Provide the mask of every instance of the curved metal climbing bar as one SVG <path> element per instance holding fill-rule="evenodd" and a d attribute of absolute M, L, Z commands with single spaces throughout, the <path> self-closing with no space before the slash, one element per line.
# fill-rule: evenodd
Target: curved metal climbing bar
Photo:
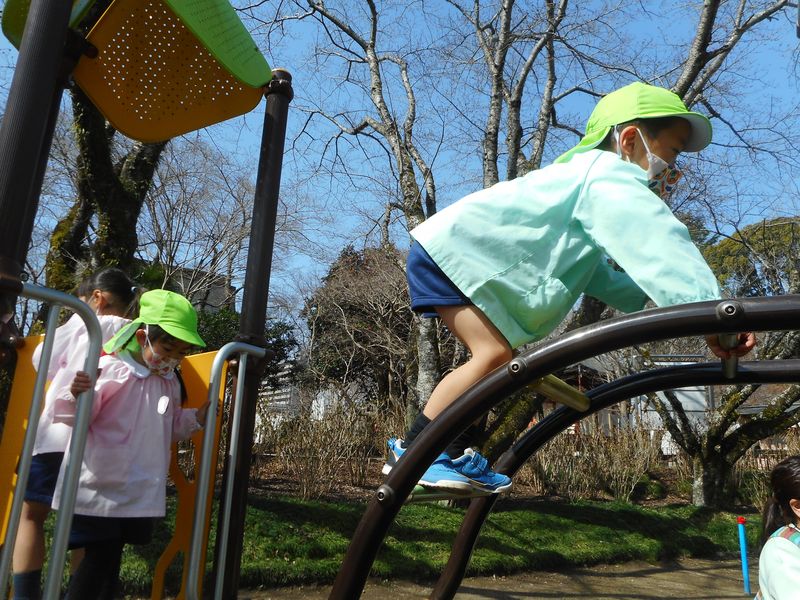
<path fill-rule="evenodd" d="M 576 330 L 522 354 L 484 378 L 465 392 L 427 427 L 393 469 L 368 506 L 355 532 L 329 597 L 333 600 L 350 600 L 360 596 L 372 565 L 389 527 L 422 474 L 433 461 L 457 435 L 507 396 L 534 381 L 584 359 L 635 344 L 682 337 L 745 331 L 763 331 L 800 329 L 800 295 L 777 297 L 703 302 L 643 311 L 598 323 Z M 721 365 L 716 370 L 723 376 Z"/>
<path fill-rule="evenodd" d="M 581 412 L 565 406 L 554 410 L 522 436 L 497 462 L 495 466 L 499 471 L 513 477 L 530 457 L 550 440 L 584 418 L 626 399 L 661 390 L 702 385 L 725 385 L 733 383 L 787 383 L 800 382 L 800 360 L 749 362 L 740 363 L 735 379 L 731 380 L 718 363 L 704 363 L 663 368 L 635 374 L 595 388 L 587 393 L 591 400 L 589 411 Z M 454 541 L 450 558 L 430 597 L 436 600 L 447 600 L 453 598 L 463 580 L 471 554 L 481 529 L 497 499 L 497 495 L 476 498 L 470 503 L 459 531 Z"/>

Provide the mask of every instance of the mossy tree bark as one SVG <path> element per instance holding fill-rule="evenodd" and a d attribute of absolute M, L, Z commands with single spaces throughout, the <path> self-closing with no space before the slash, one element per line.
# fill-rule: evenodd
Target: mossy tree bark
<path fill-rule="evenodd" d="M 70 89 L 73 108 L 74 133 L 78 149 L 76 180 L 77 193 L 72 208 L 57 224 L 51 237 L 45 272 L 47 286 L 66 291 L 71 290 L 86 272 L 102 266 L 116 266 L 126 271 L 132 268 L 138 244 L 136 227 L 145 197 L 151 185 L 157 164 L 166 142 L 150 144 L 136 142 L 120 156 L 115 155 L 115 132 L 79 87 Z"/>

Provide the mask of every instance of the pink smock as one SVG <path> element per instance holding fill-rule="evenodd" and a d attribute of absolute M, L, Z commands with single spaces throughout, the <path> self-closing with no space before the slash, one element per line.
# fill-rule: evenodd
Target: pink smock
<path fill-rule="evenodd" d="M 82 319 L 76 313 L 66 323 L 55 330 L 51 359 L 48 365 L 47 378 L 51 384 L 45 396 L 44 406 L 39 420 L 33 455 L 65 451 L 71 435 L 71 427 L 63 423 L 55 421 L 54 408 L 55 395 L 59 389 L 69 386 L 78 370 L 83 370 L 89 344 L 88 332 Z M 99 315 L 98 319 L 102 333 L 102 343 L 106 342 L 130 320 L 122 317 L 111 315 Z M 33 353 L 32 360 L 34 368 L 38 371 L 44 344 L 39 344 Z"/>
<path fill-rule="evenodd" d="M 196 409 L 182 409 L 180 385 L 174 373 L 163 376 L 155 375 L 124 351 L 116 355 L 103 356 L 100 360 L 101 372 L 97 380 L 75 507 L 75 514 L 108 517 L 159 517 L 165 514 L 166 483 L 172 442 L 187 438 L 201 427 L 197 420 Z M 69 453 L 63 463 L 53 499 L 53 508 L 58 510 L 62 482 Z M 76 402 L 68 386 L 57 392 L 57 405 Z M 57 414 L 69 413 L 56 407 Z"/>

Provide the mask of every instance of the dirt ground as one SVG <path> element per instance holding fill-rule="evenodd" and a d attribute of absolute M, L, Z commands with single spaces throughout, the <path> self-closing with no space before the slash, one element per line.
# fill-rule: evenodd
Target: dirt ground
<path fill-rule="evenodd" d="M 662 565 L 638 562 L 590 567 L 560 573 L 536 572 L 506 577 L 482 577 L 465 579 L 456 597 L 457 600 L 525 600 L 540 599 L 645 600 L 654 599 L 718 600 L 752 598 L 757 590 L 757 569 L 751 564 L 750 575 L 752 594 L 746 595 L 743 590 L 741 564 L 734 560 L 721 561 L 688 559 L 679 562 Z M 370 581 L 361 597 L 363 600 L 408 599 L 427 599 L 432 589 L 432 584 L 422 585 L 409 582 Z M 242 590 L 239 595 L 240 600 L 322 600 L 328 597 L 331 586 L 305 586 L 299 587 L 252 591 Z"/>

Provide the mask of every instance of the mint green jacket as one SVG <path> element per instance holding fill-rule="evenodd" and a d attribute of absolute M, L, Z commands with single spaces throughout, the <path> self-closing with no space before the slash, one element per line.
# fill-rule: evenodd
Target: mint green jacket
<path fill-rule="evenodd" d="M 575 155 L 569 162 L 548 166 L 511 181 L 502 182 L 467 196 L 427 219 L 410 232 L 454 284 L 491 320 L 513 348 L 543 338 L 556 328 L 584 292 L 626 313 L 642 309 L 649 296 L 660 307 L 721 297 L 717 280 L 691 240 L 687 228 L 676 219 L 664 202 L 648 189 L 645 171 L 607 151 L 595 150 Z M 608 262 L 611 257 L 625 272 L 618 272 Z"/>

